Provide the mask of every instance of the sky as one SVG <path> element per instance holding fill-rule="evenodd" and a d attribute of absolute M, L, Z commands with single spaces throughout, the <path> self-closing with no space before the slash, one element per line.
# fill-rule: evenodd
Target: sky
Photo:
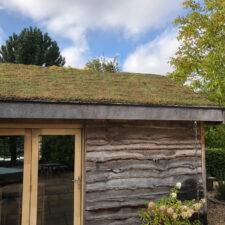
<path fill-rule="evenodd" d="M 172 70 L 168 62 L 169 58 L 174 55 L 179 45 L 176 38 L 177 32 L 177 28 L 173 26 L 173 20 L 178 16 L 183 14 L 182 4 L 182 0 L 0 0 L 0 46 L 13 32 L 18 33 L 25 27 L 35 26 L 40 28 L 43 32 L 47 32 L 58 44 L 62 54 L 66 60 L 66 65 L 79 68 L 83 68 L 88 60 L 97 57 L 104 56 L 110 58 L 117 57 L 121 70 L 131 72 L 161 74 L 163 75 Z"/>

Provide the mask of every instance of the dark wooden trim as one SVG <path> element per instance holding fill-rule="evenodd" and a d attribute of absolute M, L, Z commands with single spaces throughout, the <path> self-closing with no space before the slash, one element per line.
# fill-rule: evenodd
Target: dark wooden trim
<path fill-rule="evenodd" d="M 83 120 L 92 119 L 125 120 L 152 120 L 175 121 L 195 121 L 216 122 L 221 123 L 224 121 L 223 108 L 212 108 L 174 107 L 156 106 L 152 107 L 148 106 L 137 106 L 115 105 L 108 105 L 74 104 L 58 104 L 50 103 L 52 104 L 42 103 L 5 103 L 1 102 L 0 105 L 0 119 L 55 119 L 64 119 Z"/>

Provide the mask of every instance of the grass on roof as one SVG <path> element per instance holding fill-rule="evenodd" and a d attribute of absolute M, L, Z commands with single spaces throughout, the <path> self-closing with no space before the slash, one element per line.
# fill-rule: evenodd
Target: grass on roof
<path fill-rule="evenodd" d="M 69 68 L 65 68 L 53 66 L 48 68 L 30 65 L 10 64 L 0 63 L 0 101 L 29 101 L 52 102 L 74 102 L 89 103 L 120 104 L 143 105 L 167 105 L 190 106 L 212 106 L 214 104 L 205 98 L 193 92 L 186 87 L 177 84 L 165 76 L 128 73 L 120 73 L 114 74 L 108 73 L 94 74 L 88 71 L 84 70 Z"/>

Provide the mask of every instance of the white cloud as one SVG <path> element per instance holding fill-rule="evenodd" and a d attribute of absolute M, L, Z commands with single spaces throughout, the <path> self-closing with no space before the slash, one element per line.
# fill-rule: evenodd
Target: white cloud
<path fill-rule="evenodd" d="M 161 1 L 150 0 L 70 0 L 0 0 L 0 7 L 17 12 L 18 11 L 27 16 L 45 25 L 49 31 L 50 31 L 72 40 L 73 44 L 70 48 L 70 53 L 72 48 L 83 48 L 82 52 L 79 50 L 72 54 L 67 54 L 75 56 L 79 52 L 81 52 L 80 57 L 83 57 L 83 52 L 89 48 L 86 42 L 86 34 L 88 30 L 98 29 L 115 30 L 120 30 L 126 35 L 130 36 L 135 35 L 157 28 L 165 26 L 167 24 L 180 8 L 181 0 L 159 0 Z M 73 59 L 66 59 L 70 61 Z"/>
<path fill-rule="evenodd" d="M 62 52 L 62 55 L 65 57 L 66 61 L 66 66 L 71 66 L 79 68 L 83 68 L 86 62 L 85 57 L 80 57 L 85 55 L 85 49 L 77 47 L 67 47 L 69 48 L 65 48 Z"/>
<path fill-rule="evenodd" d="M 123 71 L 136 72 L 146 73 L 165 74 L 172 70 L 168 62 L 170 57 L 174 56 L 173 55 L 176 51 L 179 45 L 178 41 L 176 37 L 177 33 L 176 30 L 172 29 L 171 31 L 167 30 L 153 40 L 149 42 L 146 44 L 138 46 L 134 52 L 129 55 L 128 56 L 125 61 L 123 67 Z"/>
<path fill-rule="evenodd" d="M 101 28 L 109 28 L 116 27 L 131 33 L 138 33 L 150 28 L 160 27 L 168 22 L 169 18 L 173 17 L 174 12 L 180 9 L 181 0 L 162 0 L 158 1 L 152 0 L 116 0 L 114 1 L 108 0 L 34 0 L 1 0 L 0 5 L 9 9 L 21 11 L 24 15 L 29 16 L 39 21 L 44 20 L 46 23 L 54 25 L 53 29 L 58 30 L 67 30 L 67 28 L 77 28 L 81 27 L 84 29 L 91 29 L 96 27 Z"/>

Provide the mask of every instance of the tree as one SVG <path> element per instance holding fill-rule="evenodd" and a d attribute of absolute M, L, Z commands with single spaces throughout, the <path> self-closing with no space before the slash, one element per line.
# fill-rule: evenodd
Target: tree
<path fill-rule="evenodd" d="M 89 70 L 93 72 L 107 72 L 116 73 L 120 71 L 118 64 L 117 58 L 115 57 L 112 59 L 108 59 L 104 57 L 98 57 L 100 58 L 95 58 L 87 62 L 85 66 L 85 69 Z"/>
<path fill-rule="evenodd" d="M 0 47 L 0 62 L 16 63 L 37 65 L 44 66 L 49 66 L 53 65 L 62 66 L 65 64 L 65 60 L 60 54 L 59 48 L 56 42 L 49 37 L 47 33 L 42 33 L 40 29 L 31 27 L 23 29 L 19 35 L 13 33 L 8 39 L 5 44 Z M 19 153 L 18 150 L 19 146 L 21 149 L 21 143 L 23 143 L 23 138 L 20 137 L 10 136 L 8 140 L 8 150 L 10 154 L 11 161 L 11 165 L 15 166 L 17 162 L 17 158 Z"/>
<path fill-rule="evenodd" d="M 189 82 L 195 90 L 199 90 L 206 95 L 212 100 L 224 106 L 225 102 L 225 47 L 224 49 L 225 41 L 225 5 L 224 0 L 204 0 L 200 3 L 198 3 L 194 0 L 186 0 L 183 7 L 189 11 L 184 17 L 179 17 L 175 20 L 175 24 L 178 25 L 179 29 L 178 39 L 181 44 L 175 55 L 170 62 L 175 69 L 169 76 L 181 83 Z"/>
<path fill-rule="evenodd" d="M 0 51 L 0 62 L 2 62 L 28 64 L 44 66 L 49 66 L 53 65 L 62 66 L 65 64 L 65 59 L 60 54 L 59 48 L 56 42 L 51 39 L 47 33 L 43 34 L 40 29 L 36 28 L 29 27 L 22 30 L 20 34 L 18 35 L 14 33 L 8 39 L 5 44 L 1 46 Z"/>
<path fill-rule="evenodd" d="M 44 163 L 59 163 L 65 165 L 69 166 L 67 167 L 73 168 L 74 162 L 74 140 L 73 136 L 44 136 L 42 137 L 41 154 L 41 162 Z"/>
<path fill-rule="evenodd" d="M 199 2 L 192 0 L 186 0 L 183 4 L 183 8 L 187 10 L 187 14 L 176 19 L 175 22 L 179 29 L 178 38 L 180 45 L 174 57 L 171 58 L 170 64 L 174 67 L 174 71 L 169 74 L 170 77 L 176 81 L 183 84 L 187 83 L 196 91 L 200 92 L 216 103 L 221 106 L 225 106 L 225 4 L 224 0 L 203 0 Z M 223 135 L 225 132 L 225 125 L 217 126 L 206 129 L 206 143 L 210 147 L 221 147 L 221 143 L 224 143 L 224 139 Z M 218 140 L 212 143 L 212 136 Z"/>

